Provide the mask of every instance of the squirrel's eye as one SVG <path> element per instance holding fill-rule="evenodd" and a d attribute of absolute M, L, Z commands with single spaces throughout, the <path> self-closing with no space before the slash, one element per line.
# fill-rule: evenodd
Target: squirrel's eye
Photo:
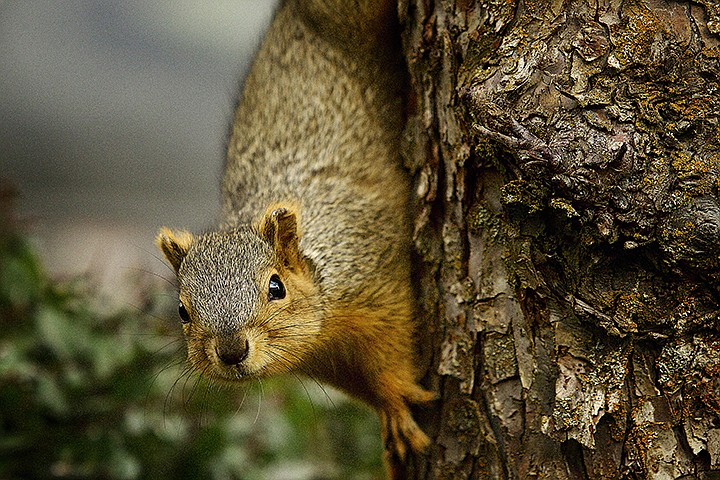
<path fill-rule="evenodd" d="M 184 303 L 179 303 L 178 310 L 179 315 L 181 319 L 182 323 L 189 323 L 190 321 L 190 317 L 188 312 L 186 308 L 183 304 Z"/>
<path fill-rule="evenodd" d="M 276 300 L 283 299 L 286 294 L 285 288 L 280 278 L 277 274 L 273 274 L 270 279 L 269 284 L 269 291 L 268 296 L 270 300 Z"/>

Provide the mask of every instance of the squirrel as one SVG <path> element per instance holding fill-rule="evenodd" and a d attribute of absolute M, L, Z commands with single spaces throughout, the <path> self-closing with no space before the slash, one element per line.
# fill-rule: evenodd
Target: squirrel
<path fill-rule="evenodd" d="M 177 274 L 179 289 L 179 314 L 187 344 L 189 363 L 199 372 L 221 382 L 235 382 L 293 372 L 326 382 L 372 406 L 379 413 L 388 462 L 404 458 L 409 448 L 422 453 L 431 442 L 412 417 L 408 405 L 432 401 L 436 396 L 418 385 L 414 354 L 414 300 L 410 269 L 409 177 L 402 165 L 399 148 L 404 119 L 405 68 L 400 49 L 399 24 L 394 0 L 286 0 L 277 12 L 248 75 L 234 116 L 222 183 L 222 219 L 217 230 L 199 235 L 162 228 L 155 241 Z"/>

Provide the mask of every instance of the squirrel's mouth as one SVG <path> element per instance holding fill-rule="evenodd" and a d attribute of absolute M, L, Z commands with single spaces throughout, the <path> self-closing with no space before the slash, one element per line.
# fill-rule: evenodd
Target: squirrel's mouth
<path fill-rule="evenodd" d="M 288 360 L 301 358 L 299 354 L 290 355 L 286 353 L 287 347 L 279 351 L 273 350 L 273 340 L 263 333 L 247 330 L 242 335 L 238 335 L 230 341 L 225 337 L 209 336 L 196 336 L 186 335 L 188 350 L 188 360 L 193 369 L 201 375 L 213 380 L 225 383 L 235 383 L 260 378 L 264 378 L 297 370 L 297 365 Z"/>
<path fill-rule="evenodd" d="M 215 339 L 207 343 L 204 350 L 210 367 L 207 372 L 209 376 L 223 381 L 236 382 L 245 380 L 253 376 L 249 354 L 250 347 L 246 340 L 240 348 L 222 347 L 220 343 Z"/>
<path fill-rule="evenodd" d="M 212 368 L 208 370 L 207 375 L 214 380 L 233 383 L 244 381 L 255 377 L 242 366 L 229 366 L 214 364 Z"/>
<path fill-rule="evenodd" d="M 234 383 L 246 381 L 257 377 L 254 373 L 244 365 L 227 365 L 210 355 L 204 355 L 200 356 L 190 356 L 188 360 L 192 368 L 201 376 L 213 381 L 223 383 Z"/>
<path fill-rule="evenodd" d="M 262 357 L 257 351 L 257 343 L 245 340 L 231 343 L 222 342 L 217 338 L 193 339 L 188 337 L 188 360 L 193 369 L 201 375 L 215 381 L 235 383 L 257 378 L 263 370 Z"/>

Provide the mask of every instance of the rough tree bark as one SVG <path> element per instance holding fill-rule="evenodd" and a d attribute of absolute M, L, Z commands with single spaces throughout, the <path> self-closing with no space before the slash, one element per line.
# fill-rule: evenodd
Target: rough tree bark
<path fill-rule="evenodd" d="M 720 184 L 720 4 L 715 0 L 688 3 L 669 0 L 547 0 L 483 1 L 403 0 L 400 7 L 413 92 L 405 148 L 408 165 L 415 173 L 417 212 L 415 229 L 422 319 L 426 336 L 422 351 L 429 385 L 443 397 L 436 405 L 416 413 L 435 441 L 428 456 L 408 459 L 409 478 L 572 478 L 720 478 L 720 202 L 717 195 Z"/>

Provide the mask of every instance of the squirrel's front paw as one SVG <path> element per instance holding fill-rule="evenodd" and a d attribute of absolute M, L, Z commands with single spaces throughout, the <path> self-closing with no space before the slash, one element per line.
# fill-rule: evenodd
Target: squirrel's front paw
<path fill-rule="evenodd" d="M 391 458 L 395 457 L 402 462 L 407 454 L 408 447 L 416 453 L 423 453 L 430 444 L 430 439 L 420 428 L 413 418 L 408 405 L 411 404 L 428 403 L 438 398 L 436 394 L 423 388 L 412 381 L 399 381 L 395 375 L 387 375 L 382 377 L 381 397 L 385 400 L 380 402 L 379 411 L 383 438 L 388 462 L 393 463 Z"/>
<path fill-rule="evenodd" d="M 404 408 L 392 411 L 388 410 L 381 410 L 380 416 L 382 431 L 386 452 L 388 456 L 397 456 L 401 461 L 405 459 L 408 447 L 418 453 L 423 453 L 430 444 L 430 439 L 419 427 L 414 420 L 408 408 L 405 405 Z"/>

